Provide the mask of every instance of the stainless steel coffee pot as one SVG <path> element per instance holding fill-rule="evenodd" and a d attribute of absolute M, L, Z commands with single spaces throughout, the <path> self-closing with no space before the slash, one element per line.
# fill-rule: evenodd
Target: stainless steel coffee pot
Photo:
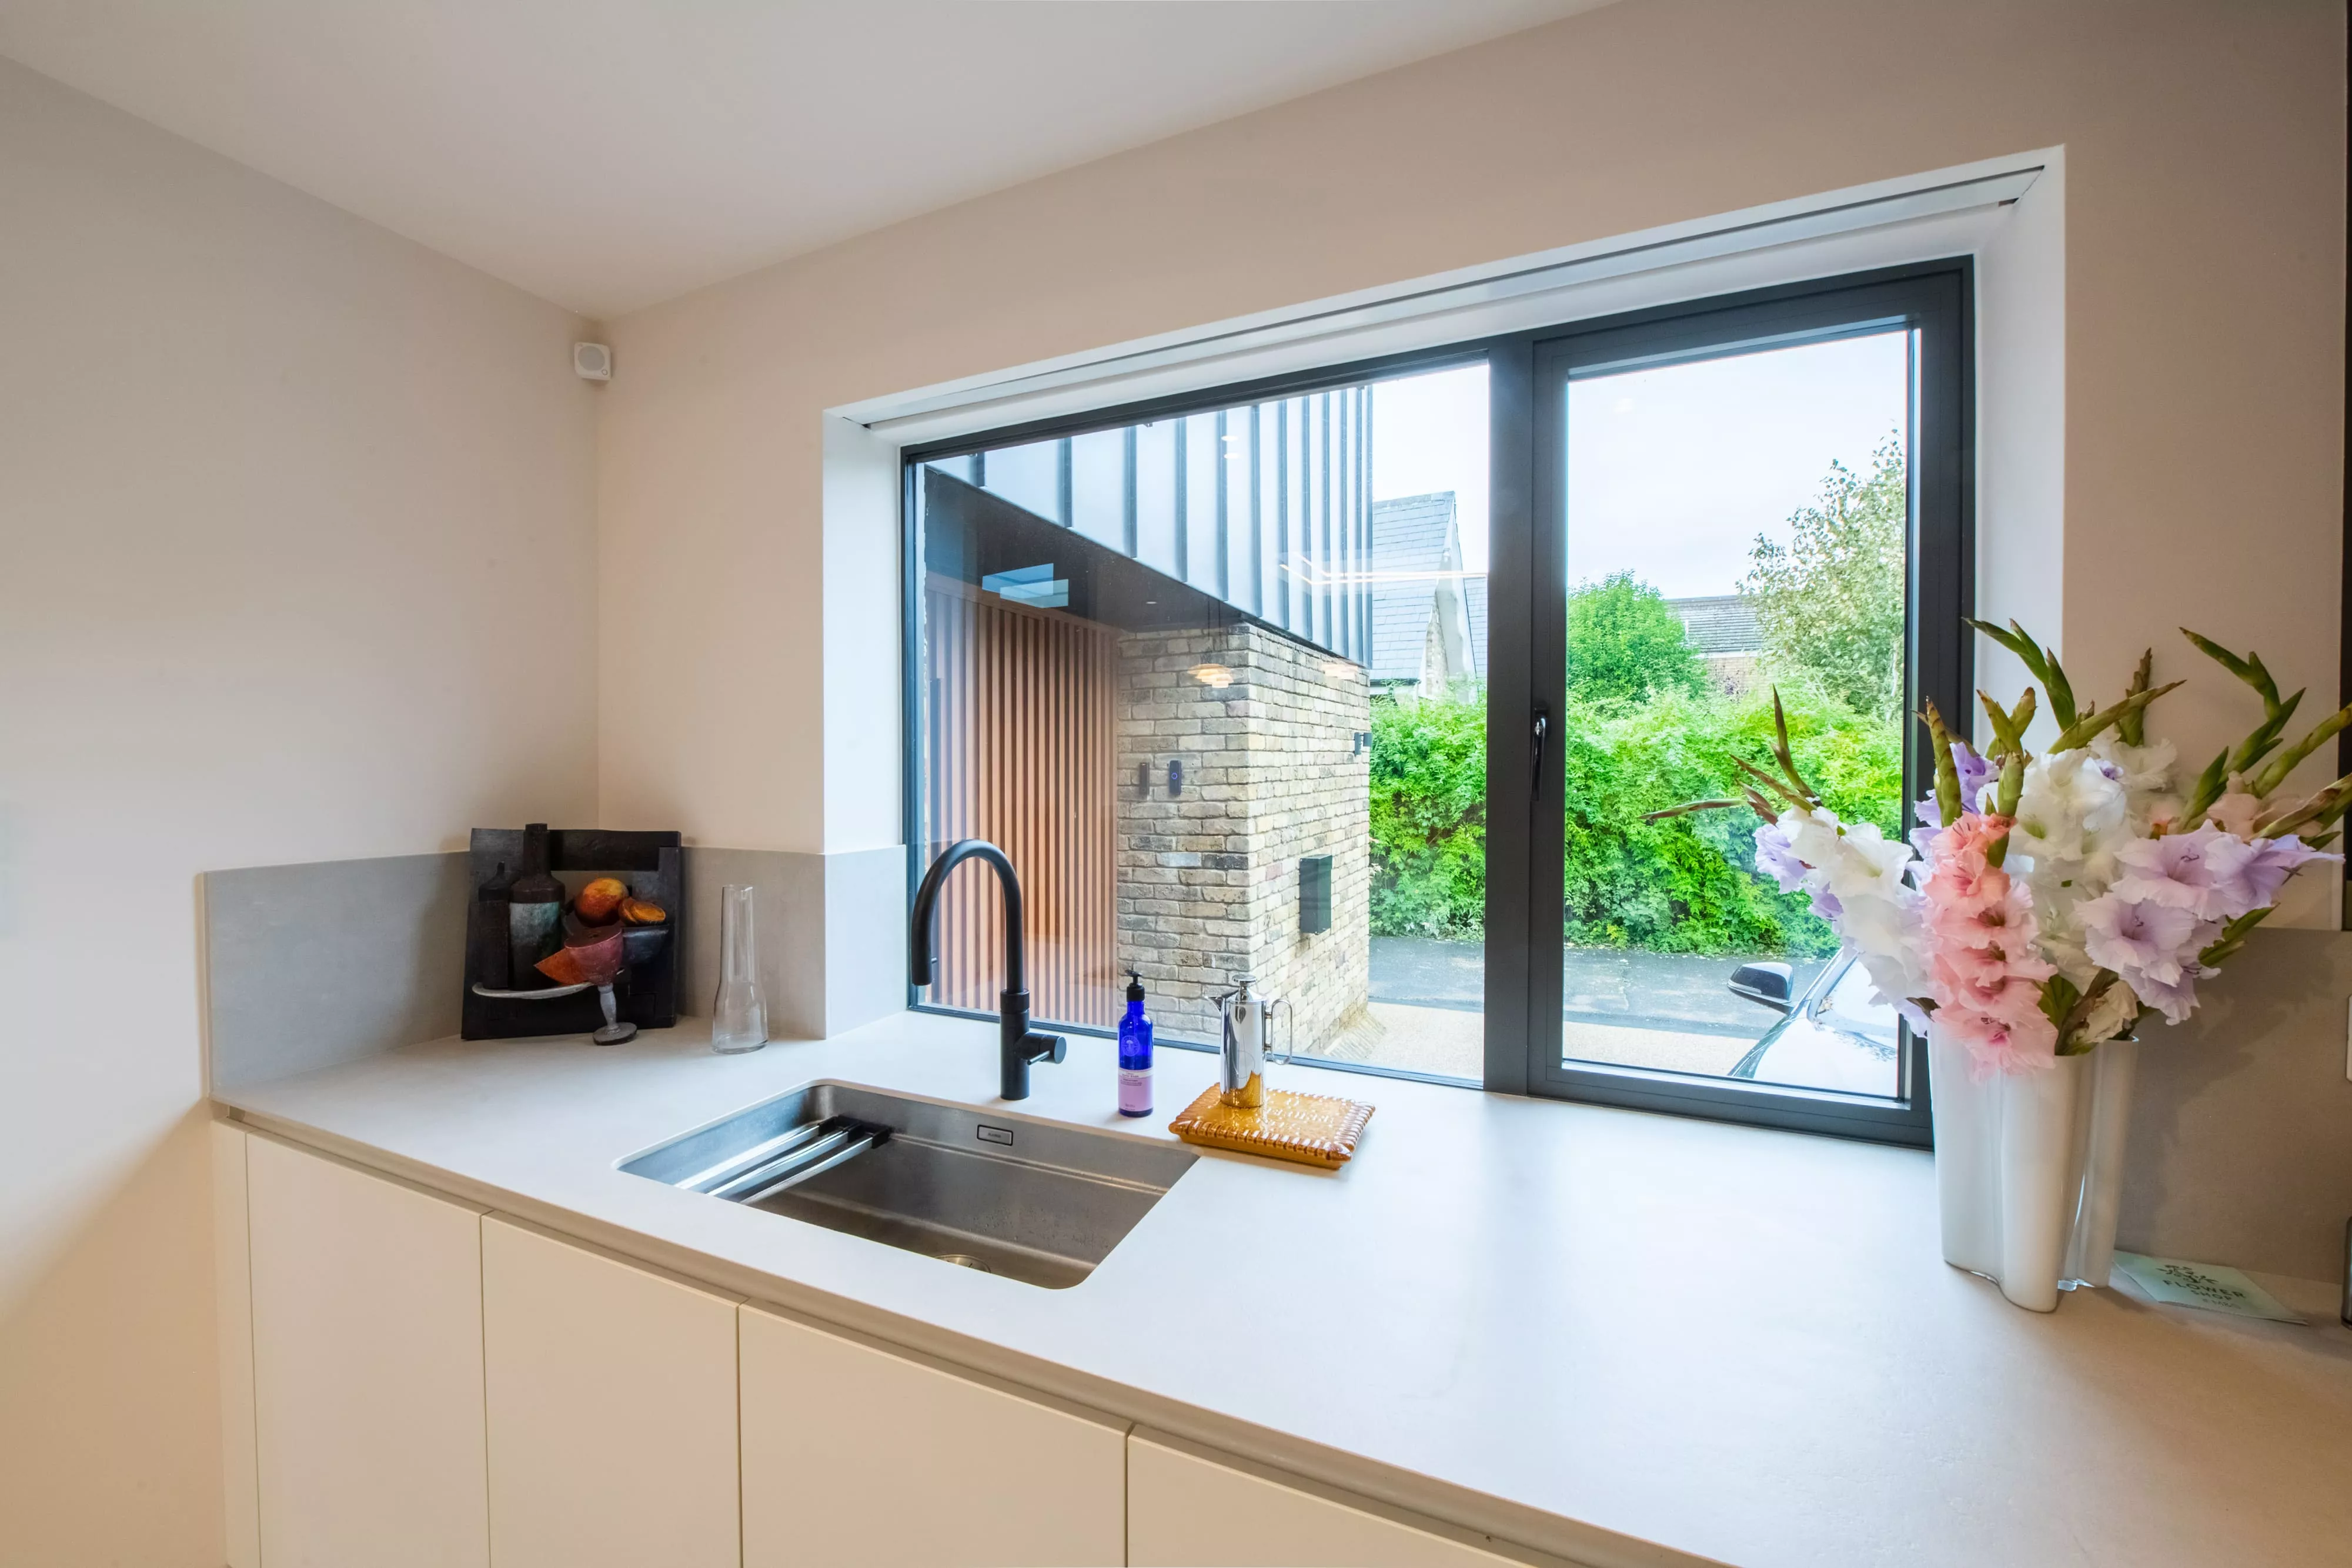
<path fill-rule="evenodd" d="M 1220 1071 L 1220 1102 L 1225 1105 L 1246 1109 L 1261 1107 L 1265 1102 L 1264 1071 L 1271 1054 L 1273 1013 L 1281 1004 L 1280 999 L 1254 997 L 1250 989 L 1256 982 L 1254 976 L 1236 977 L 1236 989 L 1218 997 L 1223 1019 Z"/>

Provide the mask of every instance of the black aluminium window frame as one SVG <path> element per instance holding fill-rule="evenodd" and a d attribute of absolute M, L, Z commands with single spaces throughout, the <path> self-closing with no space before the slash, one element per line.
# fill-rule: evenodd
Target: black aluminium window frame
<path fill-rule="evenodd" d="M 1973 266 L 1965 257 L 1752 292 L 1578 323 L 1531 344 L 1524 367 L 1534 439 L 1528 455 L 1529 629 L 1528 715 L 1565 712 L 1567 537 L 1574 526 L 1566 510 L 1567 386 L 1579 379 L 1904 329 L 1910 335 L 1909 553 L 1906 590 L 1906 716 L 1930 697 L 1948 715 L 1970 713 L 1971 647 L 1962 619 L 1974 612 Z M 1524 910 L 1528 948 L 1526 1092 L 1925 1147 L 1933 1144 L 1926 1040 L 1906 1025 L 1898 1058 L 1900 1098 L 1889 1101 L 1561 1060 L 1561 966 L 1531 962 L 1535 954 L 1560 950 L 1565 916 L 1558 882 L 1532 879 Z M 1565 789 L 1561 746 L 1519 763 L 1523 777 L 1539 762 L 1523 853 L 1500 857 L 1529 867 L 1563 865 L 1565 822 L 1558 804 Z M 1931 782 L 1917 723 L 1904 722 L 1904 802 L 1922 798 Z M 1489 1036 L 1488 1087 L 1494 1087 L 1506 1045 Z M 1497 715 L 1509 709 L 1494 702 L 1488 721 L 1491 771 Z M 1490 806 L 1489 875 L 1497 859 Z"/>
<path fill-rule="evenodd" d="M 1489 367 L 1490 529 L 1485 1091 L 1566 1099 L 1925 1147 L 1931 1144 L 1925 1043 L 1906 1034 L 1901 1102 L 1746 1086 L 1633 1069 L 1560 1067 L 1561 966 L 1534 956 L 1561 950 L 1563 821 L 1545 820 L 1537 804 L 1561 799 L 1560 747 L 1545 747 L 1541 779 L 1534 778 L 1533 715 L 1563 712 L 1565 674 L 1564 412 L 1559 394 L 1570 373 L 1722 357 L 1906 327 L 1913 330 L 1909 704 L 1929 695 L 1949 712 L 1969 713 L 1970 642 L 1959 629 L 1974 601 L 1974 385 L 1973 262 L 1966 256 L 1771 287 L 1361 360 L 1013 424 L 902 448 L 902 784 L 909 899 L 924 871 L 920 516 L 915 486 L 920 466 L 930 461 L 1484 361 Z M 1906 800 L 1922 793 L 1923 748 L 1906 722 L 1904 770 Z M 1345 1070 L 1417 1079 L 1424 1074 L 1347 1064 Z M 965 1016 L 928 1003 L 909 986 L 909 1007 Z M 1493 589 L 1507 581 L 1527 588 L 1524 601 Z"/>

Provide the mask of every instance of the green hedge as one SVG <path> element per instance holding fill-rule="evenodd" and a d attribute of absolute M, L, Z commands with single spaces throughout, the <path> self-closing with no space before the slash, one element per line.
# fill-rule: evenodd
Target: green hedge
<path fill-rule="evenodd" d="M 1483 933 L 1486 868 L 1486 716 L 1483 701 L 1399 703 L 1383 697 L 1373 702 L 1370 770 L 1370 822 L 1374 874 L 1371 896 L 1371 929 L 1377 935 L 1420 935 L 1476 940 Z"/>
<path fill-rule="evenodd" d="M 1566 779 L 1565 892 L 1568 940 L 1574 945 L 1685 953 L 1830 953 L 1835 939 L 1797 895 L 1784 895 L 1752 873 L 1754 818 L 1742 809 L 1643 823 L 1644 813 L 1691 800 L 1737 795 L 1736 755 L 1766 759 L 1771 737 L 1770 695 L 1759 689 L 1738 698 L 1667 690 L 1639 700 L 1570 695 L 1560 728 Z M 1482 701 L 1395 703 L 1382 698 L 1374 705 L 1370 776 L 1374 934 L 1475 939 L 1482 934 L 1485 885 L 1485 717 Z M 1841 818 L 1898 829 L 1902 737 L 1895 724 L 1865 716 L 1805 686 L 1783 685 L 1794 749 L 1803 768 Z"/>

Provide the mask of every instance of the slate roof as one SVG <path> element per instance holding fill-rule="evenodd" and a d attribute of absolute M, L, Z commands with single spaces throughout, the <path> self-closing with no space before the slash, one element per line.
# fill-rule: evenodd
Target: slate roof
<path fill-rule="evenodd" d="M 1682 618 L 1687 642 L 1702 655 L 1752 653 L 1761 651 L 1760 631 L 1752 599 L 1735 594 L 1667 600 L 1665 603 Z"/>
<path fill-rule="evenodd" d="M 1446 546 L 1455 522 L 1455 496 L 1450 491 L 1374 502 L 1371 511 L 1372 641 L 1370 676 L 1374 682 L 1417 681 L 1422 674 L 1423 653 L 1440 579 L 1435 574 L 1447 570 Z M 1458 579 L 1470 627 L 1474 660 L 1480 676 L 1486 673 L 1487 584 L 1484 574 Z M 1458 553 L 1451 570 L 1460 570 Z"/>

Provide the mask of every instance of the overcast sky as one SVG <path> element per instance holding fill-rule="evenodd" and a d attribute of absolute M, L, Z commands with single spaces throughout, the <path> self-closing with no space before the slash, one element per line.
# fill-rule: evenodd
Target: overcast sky
<path fill-rule="evenodd" d="M 1874 447 L 1906 424 L 1907 354 L 1904 333 L 1895 333 L 1577 381 L 1570 392 L 1570 579 L 1578 583 L 1629 569 L 1672 598 L 1734 592 L 1758 534 L 1785 542 L 1790 517 L 1815 497 L 1833 459 L 1864 471 Z M 1373 428 L 1375 499 L 1454 489 L 1469 570 L 1486 570 L 1486 405 L 1485 368 L 1479 366 L 1378 383 Z"/>

